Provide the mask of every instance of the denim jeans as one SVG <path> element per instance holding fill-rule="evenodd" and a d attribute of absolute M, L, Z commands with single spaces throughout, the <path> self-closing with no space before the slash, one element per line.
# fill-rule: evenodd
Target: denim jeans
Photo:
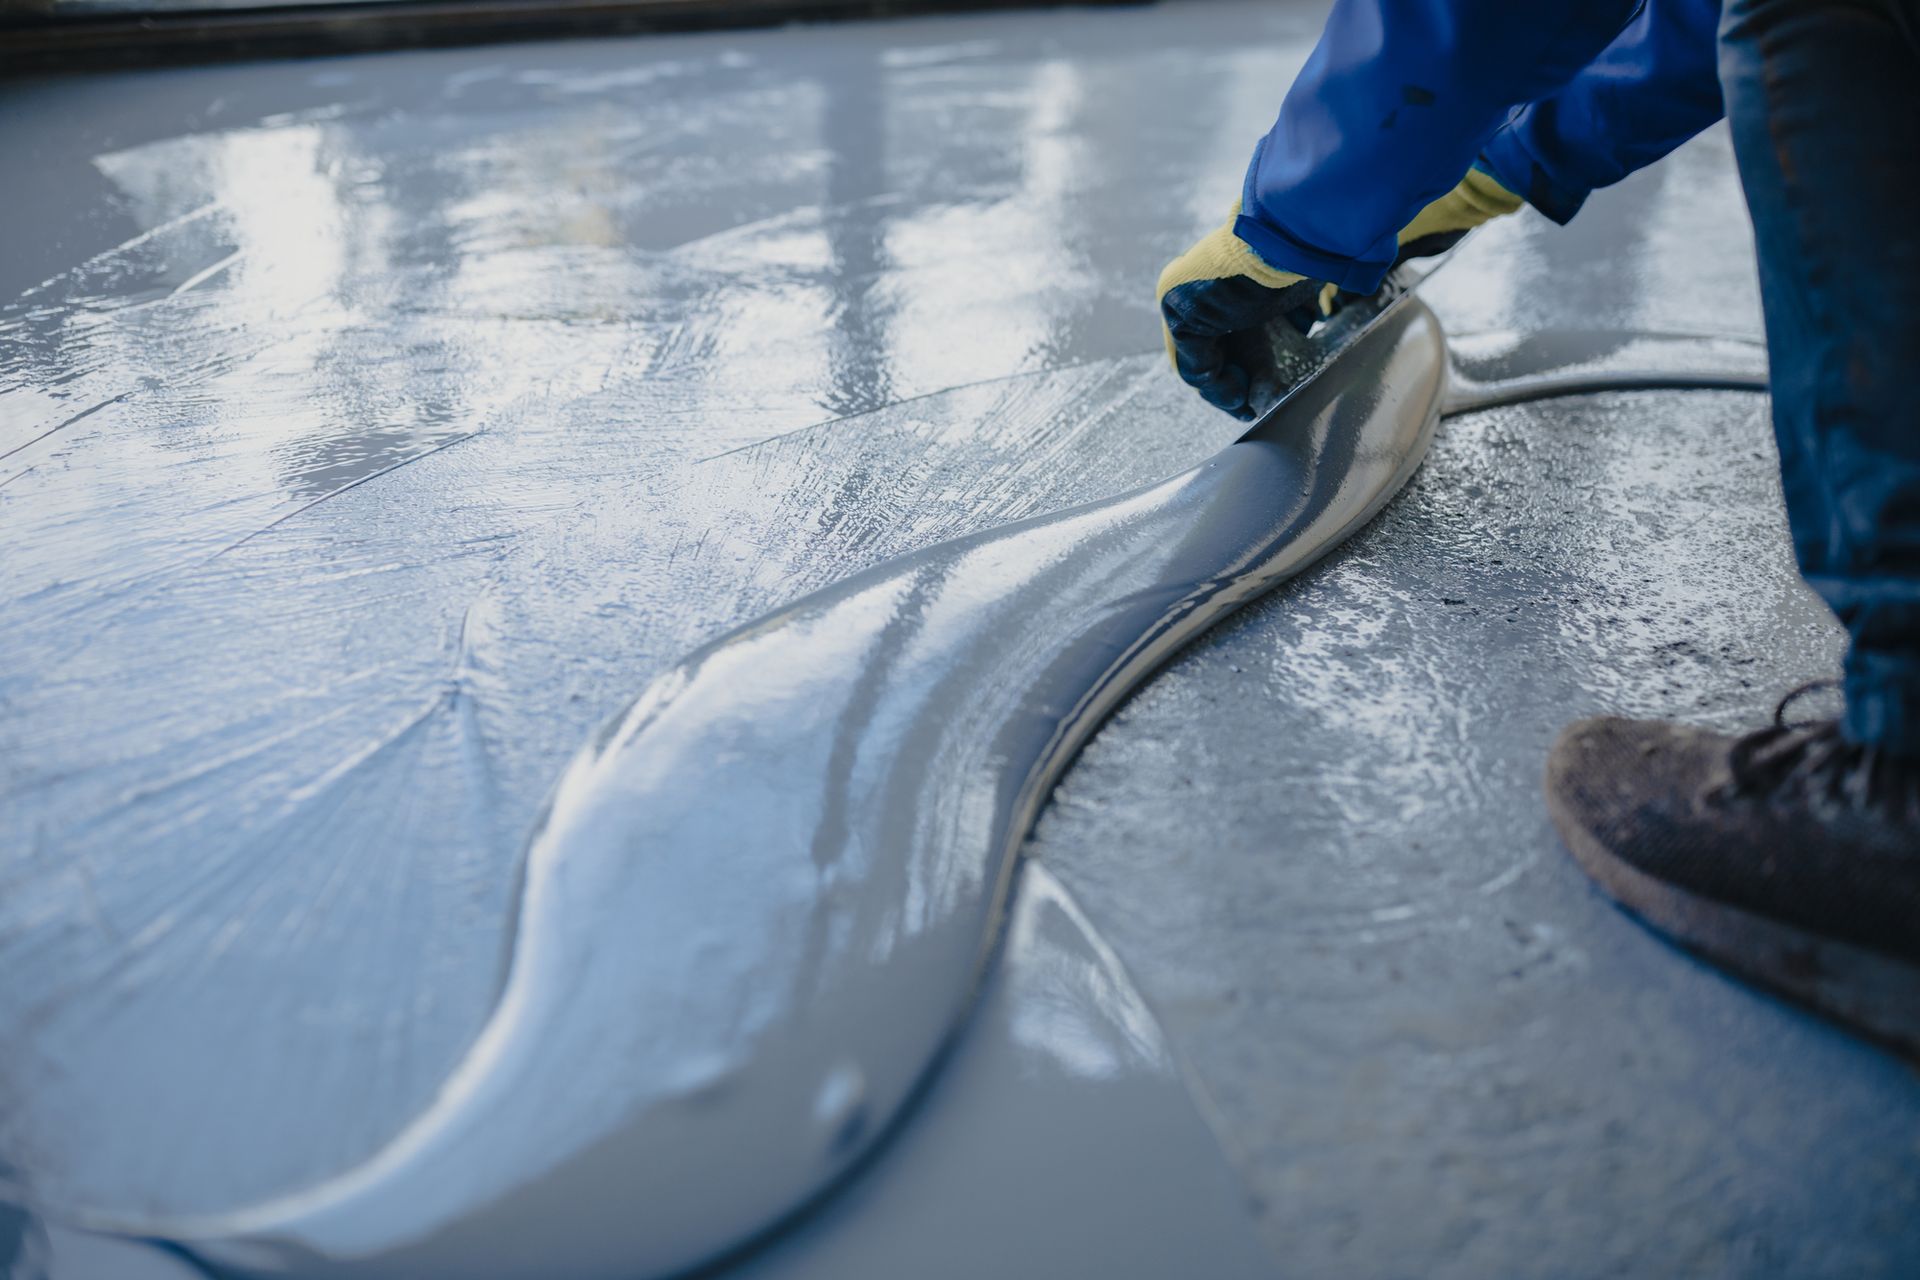
<path fill-rule="evenodd" d="M 1794 545 L 1802 572 L 1849 630 L 1844 728 L 1851 739 L 1920 758 L 1920 0 L 1729 0 L 1720 29 L 1720 77 L 1756 239 L 1769 351 L 1774 424 Z"/>
<path fill-rule="evenodd" d="M 1725 0 L 1649 0 L 1626 9 L 1611 0 L 1489 5 L 1471 0 L 1337 0 L 1326 31 L 1249 168 L 1238 232 L 1277 268 L 1372 287 L 1393 235 L 1418 206 L 1453 184 L 1473 160 L 1559 222 L 1572 217 L 1588 193 L 1654 161 L 1727 113 L 1756 236 L 1775 425 L 1794 549 L 1803 574 L 1849 630 L 1844 728 L 1849 738 L 1920 758 L 1920 0 Z M 1515 65 L 1518 49 L 1536 49 L 1533 61 Z"/>

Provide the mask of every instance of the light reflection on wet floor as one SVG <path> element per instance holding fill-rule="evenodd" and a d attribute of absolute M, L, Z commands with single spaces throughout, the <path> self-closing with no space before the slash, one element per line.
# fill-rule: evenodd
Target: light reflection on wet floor
<path fill-rule="evenodd" d="M 206 1210 L 306 1182 L 361 1159 L 432 1092 L 490 1007 L 512 862 L 551 777 L 593 725 L 666 664 L 714 633 L 890 554 L 1176 471 L 1236 434 L 1164 374 L 1148 294 L 1157 265 L 1217 216 L 1315 25 L 1307 9 L 1195 5 L 389 56 L 8 85 L 7 171 L 37 174 L 0 257 L 0 600 L 0 880 L 0 1041 L 0 1148 L 52 1202 Z M 1747 512 L 1775 500 L 1752 402 L 1713 396 L 1509 410 L 1454 427 L 1416 497 L 1344 560 L 1186 662 L 1097 743 L 1039 844 L 1116 940 L 1239 1133 L 1276 1241 L 1304 1259 L 1349 1267 L 1401 1246 L 1508 1274 L 1537 1231 L 1568 1236 L 1723 1188 L 1691 1229 L 1700 1258 L 1785 1258 L 1809 1275 L 1895 1250 L 1912 1224 L 1909 1133 L 1914 1090 L 1881 1059 L 1650 948 L 1561 871 L 1530 791 L 1550 722 L 1590 704 L 1737 718 L 1832 659 L 1832 634 L 1790 586 L 1778 531 Z M 1430 289 L 1455 330 L 1567 324 L 1752 332 L 1758 326 L 1731 168 L 1716 134 L 1554 231 L 1535 221 L 1493 231 Z M 1647 1038 L 1604 1082 L 1547 1048 L 1616 1009 L 1609 1034 Z M 1852 1218 L 1769 1168 L 1812 1161 Z M 1711 1120 L 1689 1126 L 1707 1073 L 1725 1081 Z M 1570 1150 L 1602 1170 L 1550 1191 Z M 1451 1015 L 1494 989 L 1505 1015 Z M 1593 1270 L 1644 1261 L 1617 1241 Z M 1443 981 L 1376 980 L 1416 964 Z"/>
<path fill-rule="evenodd" d="M 88 200 L 84 249 L 50 212 L 5 264 L 26 295 L 7 310 L 5 512 L 15 549 L 4 569 L 9 846 L 20 849 L 8 960 L 35 976 L 0 998 L 0 1026 L 34 1029 L 8 1088 L 37 1098 L 10 1141 L 59 1153 L 34 1163 L 36 1189 L 59 1204 L 159 1195 L 166 1209 L 217 1208 L 354 1163 L 421 1105 L 476 1029 L 494 995 L 510 872 L 537 803 L 579 741 L 656 671 L 714 634 L 891 553 L 1168 474 L 1233 435 L 1158 374 L 1142 278 L 1099 257 L 1120 247 L 1143 264 L 1173 238 L 1149 216 L 1141 138 L 1170 135 L 1130 99 L 1139 51 L 1100 32 L 1078 56 L 1012 51 L 968 24 L 941 23 L 375 58 L 116 78 L 91 128 L 84 83 L 16 87 L 13 108 L 65 139 Z M 1290 46 L 1240 53 L 1216 30 L 1194 80 L 1284 74 Z M 127 1074 L 130 1045 L 155 1077 L 195 1083 L 157 1117 Z M 1055 15 L 1021 21 L 1056 44 L 1091 28 Z M 1119 167 L 1103 156 L 1110 133 L 1132 135 Z"/>

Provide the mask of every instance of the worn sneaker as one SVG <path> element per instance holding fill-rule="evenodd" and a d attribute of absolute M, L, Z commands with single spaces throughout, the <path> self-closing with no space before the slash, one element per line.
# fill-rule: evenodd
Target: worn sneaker
<path fill-rule="evenodd" d="M 1798 1000 L 1920 1058 L 1920 764 L 1845 741 L 1834 722 L 1787 726 L 1777 715 L 1774 727 L 1740 738 L 1669 723 L 1603 718 L 1582 721 L 1564 730 L 1549 756 L 1545 786 L 1551 815 L 1575 860 L 1615 899 L 1658 931 L 1719 965 Z"/>

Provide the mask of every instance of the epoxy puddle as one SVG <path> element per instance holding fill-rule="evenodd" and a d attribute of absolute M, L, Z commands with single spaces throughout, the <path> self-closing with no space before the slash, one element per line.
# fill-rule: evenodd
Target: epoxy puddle
<path fill-rule="evenodd" d="M 222 1265 L 277 1274 L 655 1276 L 697 1264 L 775 1222 L 840 1175 L 887 1124 L 966 1014 L 993 944 L 1019 846 L 1052 783 L 1103 716 L 1178 646 L 1231 609 L 1309 564 L 1374 513 L 1416 467 L 1439 414 L 1445 347 L 1433 315 L 1412 298 L 1383 299 L 1326 335 L 1343 376 L 1309 380 L 1244 439 L 1190 472 L 1139 491 L 925 550 L 859 575 L 702 648 L 655 682 L 567 768 L 529 845 L 517 933 L 503 994 L 487 1027 L 431 1105 L 370 1162 L 298 1195 L 202 1221 L 93 1224 L 171 1238 Z"/>
<path fill-rule="evenodd" d="M 1500 403 L 1498 386 L 1447 402 L 1448 351 L 1437 320 L 1416 300 L 1391 290 L 1339 317 L 1321 337 L 1323 366 L 1239 442 L 1189 472 L 1142 490 L 924 550 L 849 579 L 700 649 L 654 683 L 567 768 L 529 845 L 518 928 L 502 998 L 481 1036 L 431 1105 L 370 1162 L 305 1192 L 210 1220 L 88 1224 L 177 1240 L 213 1264 L 261 1274 L 420 1277 L 669 1275 L 733 1249 L 819 1195 L 877 1140 L 967 1016 L 998 933 L 1020 845 L 1052 785 L 1106 714 L 1181 645 L 1231 610 L 1303 569 L 1367 521 L 1416 469 L 1443 408 Z M 1511 398 L 1543 393 L 1552 358 L 1521 354 L 1500 373 Z"/>

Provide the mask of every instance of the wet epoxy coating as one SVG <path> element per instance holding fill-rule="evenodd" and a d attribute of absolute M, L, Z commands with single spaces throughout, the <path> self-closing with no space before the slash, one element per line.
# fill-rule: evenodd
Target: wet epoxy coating
<path fill-rule="evenodd" d="M 1189 637 L 1322 556 L 1387 502 L 1418 465 L 1439 415 L 1447 365 L 1438 323 L 1417 300 L 1387 291 L 1326 327 L 1327 367 L 1215 459 L 1160 484 L 895 558 L 717 640 L 654 680 L 563 772 L 528 850 L 508 980 L 493 1019 L 429 1107 L 371 1161 L 320 1187 L 211 1221 L 118 1222 L 274 1275 L 623 1278 L 677 1273 L 740 1244 L 819 1193 L 875 1141 L 966 1018 L 997 934 L 1016 854 L 1055 778 L 1112 707 Z M 1115 1182 L 1109 1212 L 1155 1218 Z M 1222 1269 L 1207 1250 L 1190 1250 L 1189 1263 L 1209 1275 Z M 1089 1164 L 1080 1177 L 1099 1186 L 1107 1173 Z M 1067 1132 L 1067 1147 L 1108 1136 Z"/>
<path fill-rule="evenodd" d="M 566 755 L 636 687 L 711 635 L 886 556 L 1179 471 L 1234 434 L 1164 375 L 1142 282 L 1216 213 L 1315 21 L 1286 8 L 1189 6 L 387 58 L 8 88 L 10 170 L 40 173 L 6 249 L 3 484 L 6 912 L 5 1096 L 1 1151 L 53 1205 L 211 1213 L 350 1168 L 420 1110 L 493 1006 L 517 842 Z M 1758 411 L 1747 398 L 1649 396 L 1485 414 L 1512 442 L 1471 451 L 1482 418 L 1449 429 L 1417 507 L 1270 609 L 1337 590 L 1290 681 L 1250 623 L 1208 697 L 1183 695 L 1210 645 L 1134 708 L 1173 708 L 1143 744 L 1130 712 L 1071 778 L 1040 845 L 1114 935 L 1227 1115 L 1282 1257 L 1381 1263 L 1427 1248 L 1459 1274 L 1569 1269 L 1553 1239 L 1591 1239 L 1595 1274 L 1676 1231 L 1728 1270 L 1777 1257 L 1812 1275 L 1910 1254 L 1913 1082 L 1877 1056 L 1654 948 L 1562 876 L 1530 788 L 1548 725 L 1586 705 L 1747 715 L 1778 685 L 1831 664 L 1832 633 L 1790 583 Z M 1749 263 L 1723 145 L 1713 136 L 1557 231 L 1501 226 L 1434 287 L 1454 330 L 1562 325 L 1753 332 Z M 1329 716 L 1375 707 L 1376 738 L 1428 718 L 1375 787 L 1363 752 L 1316 739 Z M 1445 553 L 1541 567 L 1511 581 L 1516 630 L 1461 630 L 1487 588 Z M 1624 1001 L 1651 1031 L 1628 1069 L 1563 1054 Z M 1491 860 L 1487 914 L 1455 916 L 1450 877 Z M 1436 982 L 1411 992 L 1349 978 L 1356 956 Z M 1525 995 L 1512 1021 L 1473 1016 L 1486 983 Z M 1288 943 L 1317 920 L 1363 951 Z M 1274 886 L 1276 839 L 1286 866 L 1333 875 Z M 1522 716 L 1479 682 L 1531 691 Z M 1165 788 L 1211 760 L 1181 807 Z M 1398 626 L 1424 645 L 1386 663 Z M 1137 86 L 1177 84 L 1173 113 Z"/>
<path fill-rule="evenodd" d="M 1233 437 L 1161 375 L 1132 274 L 1095 269 L 1103 224 L 1154 247 L 1134 201 L 1097 211 L 1090 139 L 1134 71 L 1121 46 L 1105 68 L 1011 52 L 964 24 L 929 23 L 228 68 L 11 88 L 8 109 L 37 150 L 10 161 L 60 184 L 44 149 L 105 192 L 85 219 L 45 212 L 4 255 L 22 297 L 7 310 L 6 607 L 8 970 L 26 977 L 0 994 L 8 1095 L 35 1099 L 4 1119 L 34 1194 L 69 1210 L 212 1213 L 312 1184 L 363 1161 L 423 1107 L 473 1040 L 498 995 L 516 864 L 540 802 L 579 743 L 649 679 L 713 636 L 894 553 L 1171 475 Z M 1007 264 L 991 275 L 950 252 L 955 237 Z M 1058 39 L 1085 26 L 1056 15 L 1038 27 Z"/>
<path fill-rule="evenodd" d="M 1204 1273 L 1213 1280 L 1252 1280 L 1273 1275 L 1274 1262 L 1255 1232 L 1245 1193 L 1199 1114 L 1155 1020 L 1118 962 L 1044 867 L 1031 862 L 1022 868 L 1005 945 L 951 1061 L 944 1064 L 925 1109 L 860 1174 L 797 1229 L 723 1274 L 734 1280 L 837 1280 L 863 1276 L 953 1280 L 1002 1275 L 1150 1277 Z"/>

